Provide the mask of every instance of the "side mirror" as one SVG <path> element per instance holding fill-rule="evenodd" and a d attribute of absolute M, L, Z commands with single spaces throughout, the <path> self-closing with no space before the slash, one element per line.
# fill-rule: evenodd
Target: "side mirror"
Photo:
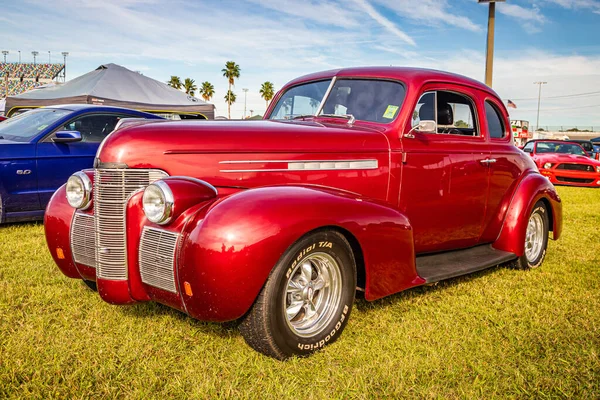
<path fill-rule="evenodd" d="M 422 120 L 407 133 L 403 135 L 403 137 L 408 138 L 414 138 L 414 136 L 413 132 L 417 131 L 420 132 L 428 132 L 435 133 L 437 129 L 437 125 L 435 121 L 431 120 Z"/>
<path fill-rule="evenodd" d="M 64 143 L 77 142 L 82 140 L 81 132 L 77 131 L 59 131 L 55 133 L 54 138 L 52 138 L 52 141 L 56 143 Z"/>

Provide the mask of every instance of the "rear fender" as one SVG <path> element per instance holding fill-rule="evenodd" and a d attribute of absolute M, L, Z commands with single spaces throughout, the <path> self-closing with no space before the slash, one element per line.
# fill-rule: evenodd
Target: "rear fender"
<path fill-rule="evenodd" d="M 562 230 L 562 205 L 561 200 L 554 186 L 544 177 L 537 172 L 526 175 L 521 181 L 512 199 L 499 235 L 493 245 L 494 248 L 514 253 L 519 257 L 524 254 L 524 248 L 525 236 L 529 217 L 535 205 L 538 201 L 543 200 L 546 204 L 547 211 L 550 213 L 549 218 L 551 222 L 552 237 L 555 241 L 560 237 Z"/>
<path fill-rule="evenodd" d="M 217 201 L 209 207 L 200 211 L 188 225 L 184 233 L 179 256 L 179 287 L 188 287 L 188 291 L 182 295 L 188 313 L 197 319 L 221 321 L 237 319 L 247 312 L 256 298 L 274 266 L 290 246 L 309 232 L 322 228 L 335 229 L 354 236 L 364 259 L 367 300 L 373 300 L 422 283 L 422 279 L 416 274 L 412 232 L 408 219 L 398 211 L 382 204 L 344 192 L 296 186 L 279 186 L 246 190 Z"/>

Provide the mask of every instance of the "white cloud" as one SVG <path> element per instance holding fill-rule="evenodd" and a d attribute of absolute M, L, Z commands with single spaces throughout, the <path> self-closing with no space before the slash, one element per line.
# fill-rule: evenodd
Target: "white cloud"
<path fill-rule="evenodd" d="M 387 30 L 393 34 L 398 37 L 403 41 L 411 45 L 416 45 L 415 41 L 409 36 L 398 28 L 397 28 L 395 24 L 378 12 L 376 11 L 374 7 L 365 0 L 354 0 L 354 2 L 362 8 L 371 18 L 377 22 Z"/>
<path fill-rule="evenodd" d="M 375 0 L 375 2 L 388 9 L 393 11 L 399 16 L 406 17 L 427 25 L 440 26 L 450 26 L 477 32 L 482 31 L 482 27 L 464 16 L 455 14 L 450 11 L 451 8 L 446 0 Z"/>
<path fill-rule="evenodd" d="M 556 4 L 565 8 L 572 9 L 590 9 L 595 13 L 600 14 L 600 2 L 596 0 L 544 0 L 547 2 Z"/>
<path fill-rule="evenodd" d="M 505 3 L 498 3 L 497 10 L 500 13 L 512 17 L 517 21 L 521 22 L 525 30 L 531 33 L 536 33 L 541 31 L 541 25 L 547 22 L 546 18 L 541 12 L 540 8 L 534 4 L 532 8 L 526 8 L 515 4 Z"/>

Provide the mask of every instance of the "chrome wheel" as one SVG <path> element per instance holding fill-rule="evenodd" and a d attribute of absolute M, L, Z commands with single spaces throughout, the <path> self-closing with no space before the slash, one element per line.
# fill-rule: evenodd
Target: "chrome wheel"
<path fill-rule="evenodd" d="M 525 255 L 530 262 L 535 262 L 539 257 L 544 245 L 544 222 L 541 215 L 537 212 L 534 212 L 531 216 L 528 223 L 525 242 Z"/>
<path fill-rule="evenodd" d="M 327 327 L 334 317 L 339 306 L 342 293 L 341 271 L 338 262 L 330 255 L 322 252 L 318 252 L 309 255 L 300 261 L 289 276 L 285 290 L 284 315 L 289 328 L 297 335 L 303 337 L 311 337 L 320 333 Z"/>

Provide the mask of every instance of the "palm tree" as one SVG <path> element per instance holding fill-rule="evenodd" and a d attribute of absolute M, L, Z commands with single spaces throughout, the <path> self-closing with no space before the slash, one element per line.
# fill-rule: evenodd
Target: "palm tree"
<path fill-rule="evenodd" d="M 170 80 L 168 81 L 167 82 L 168 85 L 174 88 L 179 90 L 182 88 L 182 84 L 181 79 L 177 76 L 171 76 Z"/>
<path fill-rule="evenodd" d="M 314 99 L 315 98 L 310 98 L 309 103 L 312 109 L 313 109 L 313 113 L 315 112 L 320 104 L 320 100 Z"/>
<path fill-rule="evenodd" d="M 201 84 L 201 87 L 199 91 L 199 92 L 204 100 L 208 102 L 213 97 L 215 92 L 214 87 L 210 82 L 206 81 Z"/>
<path fill-rule="evenodd" d="M 266 101 L 266 105 L 268 108 L 269 101 L 274 97 L 275 93 L 273 82 L 267 81 L 261 85 L 261 88 L 259 92 L 260 93 L 262 98 Z"/>
<path fill-rule="evenodd" d="M 224 97 L 225 101 L 228 105 L 228 111 L 229 117 L 228 117 L 230 120 L 230 108 L 233 103 L 235 103 L 236 99 L 236 95 L 230 89 Z"/>
<path fill-rule="evenodd" d="M 185 90 L 185 93 L 193 97 L 195 94 L 196 89 L 197 91 L 197 87 L 194 80 L 189 78 L 186 78 L 184 82 L 183 86 Z"/>
<path fill-rule="evenodd" d="M 235 79 L 240 77 L 240 67 L 233 61 L 227 61 L 223 70 L 222 68 L 223 76 L 228 79 L 228 85 L 229 83 L 228 91 L 226 96 L 233 93 L 231 91 L 231 87 L 234 86 Z M 230 113 L 230 106 L 235 100 L 231 101 L 231 99 L 226 99 L 228 106 L 228 118 L 231 118 Z"/>

